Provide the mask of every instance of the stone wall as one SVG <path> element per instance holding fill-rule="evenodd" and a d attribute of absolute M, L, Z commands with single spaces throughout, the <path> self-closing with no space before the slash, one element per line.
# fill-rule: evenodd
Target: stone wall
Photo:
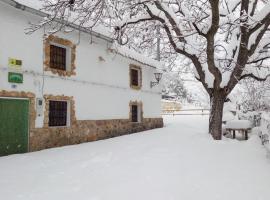
<path fill-rule="evenodd" d="M 52 128 L 53 127 L 31 129 L 30 134 L 30 151 L 35 151 L 54 147 L 58 147 L 68 145 L 76 144 L 93 141 L 110 138 L 142 131 L 157 128 L 163 127 L 163 118 L 144 118 L 141 123 L 133 123 L 128 119 L 102 120 L 77 120 L 76 124 L 70 127 Z"/>

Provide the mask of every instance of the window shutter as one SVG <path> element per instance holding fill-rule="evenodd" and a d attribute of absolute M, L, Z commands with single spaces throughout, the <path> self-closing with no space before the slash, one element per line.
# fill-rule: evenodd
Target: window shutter
<path fill-rule="evenodd" d="M 53 45 L 50 45 L 50 67 L 55 69 L 62 70 L 66 70 L 66 48 L 61 47 Z"/>

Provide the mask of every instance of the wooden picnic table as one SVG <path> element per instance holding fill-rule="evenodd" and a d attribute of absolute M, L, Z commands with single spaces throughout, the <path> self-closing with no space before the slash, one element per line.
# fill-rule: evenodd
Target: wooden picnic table
<path fill-rule="evenodd" d="M 236 131 L 243 134 L 242 135 L 246 141 L 247 139 L 248 141 L 248 132 L 251 130 L 252 126 L 250 122 L 251 121 L 245 120 L 231 120 L 233 121 L 228 121 L 226 125 L 226 131 L 231 132 L 234 140 L 236 137 Z"/>
<path fill-rule="evenodd" d="M 233 139 L 237 138 L 236 137 L 236 131 L 240 133 L 242 133 L 243 136 L 245 140 L 248 140 L 248 132 L 252 129 L 250 128 L 226 128 L 226 131 L 230 131 L 228 132 L 232 133 Z"/>

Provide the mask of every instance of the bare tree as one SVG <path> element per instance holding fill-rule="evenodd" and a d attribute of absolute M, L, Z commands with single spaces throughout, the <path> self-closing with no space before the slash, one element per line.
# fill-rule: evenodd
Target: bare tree
<path fill-rule="evenodd" d="M 140 40 L 142 48 L 154 42 L 153 37 L 154 30 L 159 26 L 162 39 L 162 47 L 165 52 L 184 56 L 189 59 L 195 69 L 195 76 L 202 84 L 210 97 L 211 111 L 209 122 L 209 133 L 216 139 L 221 139 L 222 113 L 224 101 L 241 79 L 248 78 L 253 78 L 259 81 L 264 81 L 268 76 L 269 67 L 267 63 L 270 57 L 270 27 L 270 0 L 151 0 L 76 0 L 72 1 L 68 0 L 43 0 L 45 4 L 44 10 L 50 14 L 48 18 L 44 19 L 39 25 L 34 25 L 33 29 L 48 23 L 52 23 L 56 19 L 64 19 L 69 22 L 78 24 L 82 27 L 87 28 L 92 28 L 99 22 L 115 28 L 116 35 L 119 42 L 123 44 L 128 43 L 136 38 Z M 64 25 L 60 23 L 57 27 L 61 27 Z M 54 30 L 58 30 L 55 25 Z"/>

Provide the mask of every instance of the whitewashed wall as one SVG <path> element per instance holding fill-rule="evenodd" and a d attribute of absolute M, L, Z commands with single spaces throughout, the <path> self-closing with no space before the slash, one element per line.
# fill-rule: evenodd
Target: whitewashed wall
<path fill-rule="evenodd" d="M 148 66 L 143 66 L 139 63 L 115 54 L 110 53 L 106 50 L 110 44 L 101 39 L 93 38 L 94 42 L 90 45 L 90 35 L 82 33 L 80 43 L 77 47 L 76 56 L 76 71 L 77 75 L 69 78 L 62 78 L 49 72 L 44 72 L 44 78 L 43 76 L 43 30 L 40 30 L 30 35 L 26 35 L 24 29 L 28 27 L 28 23 L 37 21 L 38 17 L 27 12 L 16 9 L 0 2 L 0 23 L 1 27 L 0 36 L 0 90 L 34 92 L 38 98 L 46 94 L 74 96 L 76 109 L 76 118 L 80 120 L 119 119 L 124 119 L 129 117 L 129 104 L 130 100 L 142 101 L 143 105 L 144 117 L 160 117 L 161 113 L 160 103 L 161 97 L 159 87 L 150 88 L 150 81 L 154 79 L 154 75 L 155 69 Z M 12 88 L 12 84 L 8 83 L 8 57 L 20 59 L 23 61 L 24 80 L 24 84 L 17 84 L 17 88 Z M 129 88 L 129 64 L 135 64 L 142 67 L 142 89 L 138 91 Z M 70 40 L 74 43 L 78 43 L 78 33 L 74 32 L 67 34 L 59 33 L 58 36 Z M 37 118 L 36 123 L 36 127 L 42 127 L 43 123 L 43 116 Z M 106 61 L 100 61 L 99 56 L 103 57 Z"/>

